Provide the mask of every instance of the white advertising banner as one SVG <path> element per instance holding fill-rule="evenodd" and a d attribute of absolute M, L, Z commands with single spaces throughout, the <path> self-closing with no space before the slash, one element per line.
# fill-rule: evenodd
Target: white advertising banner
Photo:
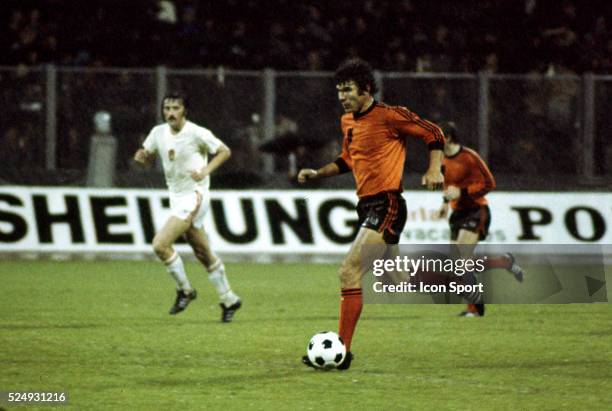
<path fill-rule="evenodd" d="M 8 186 L 0 186 L 0 252 L 67 252 L 72 253 L 151 252 L 151 239 L 169 216 L 167 191 L 163 190 L 60 188 Z M 216 252 L 248 255 L 267 254 L 332 255 L 346 253 L 358 227 L 355 207 L 357 199 L 352 190 L 235 191 L 212 190 L 210 211 L 207 216 L 206 227 Z M 487 242 L 504 244 L 612 244 L 612 193 L 577 193 L 495 192 L 488 196 L 493 217 Z M 404 244 L 423 243 L 427 244 L 446 243 L 449 239 L 448 222 L 436 218 L 435 213 L 441 204 L 441 194 L 423 191 L 404 192 L 408 208 L 408 220 L 400 242 Z M 177 245 L 178 250 L 188 250 L 185 243 Z"/>

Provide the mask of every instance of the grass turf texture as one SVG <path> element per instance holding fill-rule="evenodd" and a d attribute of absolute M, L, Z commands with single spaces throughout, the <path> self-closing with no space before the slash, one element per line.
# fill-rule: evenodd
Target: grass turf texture
<path fill-rule="evenodd" d="M 457 318 L 461 305 L 366 305 L 354 339 L 355 362 L 348 372 L 323 372 L 305 368 L 299 361 L 312 334 L 321 330 L 337 330 L 338 298 L 337 266 L 300 264 L 227 264 L 230 280 L 245 302 L 232 324 L 221 324 L 217 298 L 202 269 L 194 263 L 185 264 L 199 296 L 184 313 L 171 317 L 167 312 L 174 299 L 173 283 L 158 262 L 9 262 L 0 262 L 0 391 L 67 391 L 70 405 L 62 409 L 343 409 L 511 409 L 612 409 L 612 308 L 608 305 L 491 305 L 483 319 Z"/>

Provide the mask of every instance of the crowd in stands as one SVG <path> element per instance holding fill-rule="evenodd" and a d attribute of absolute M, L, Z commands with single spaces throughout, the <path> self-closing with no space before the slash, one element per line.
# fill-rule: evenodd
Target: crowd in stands
<path fill-rule="evenodd" d="M 431 1 L 417 0 L 302 1 L 290 0 L 89 0 L 85 2 L 73 0 L 4 0 L 0 6 L 0 65 L 36 65 L 48 63 L 71 66 L 115 66 L 224 67 L 233 69 L 332 70 L 347 56 L 361 56 L 383 71 L 449 72 L 547 72 L 559 68 L 564 72 L 612 73 L 612 2 L 605 0 L 487 0 L 470 1 L 440 0 Z"/>

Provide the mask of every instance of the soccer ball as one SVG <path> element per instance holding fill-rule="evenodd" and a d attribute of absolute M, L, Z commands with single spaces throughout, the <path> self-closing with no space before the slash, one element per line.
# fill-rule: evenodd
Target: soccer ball
<path fill-rule="evenodd" d="M 307 352 L 308 358 L 316 368 L 328 370 L 335 368 L 342 363 L 346 355 L 346 348 L 341 338 L 335 333 L 330 331 L 326 331 L 315 334 L 308 343 Z"/>

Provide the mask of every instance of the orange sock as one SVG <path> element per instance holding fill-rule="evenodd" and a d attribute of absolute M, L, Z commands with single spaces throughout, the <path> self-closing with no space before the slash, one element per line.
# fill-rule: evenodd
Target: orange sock
<path fill-rule="evenodd" d="M 511 266 L 509 257 L 504 256 L 501 256 L 497 257 L 489 257 L 486 261 L 484 265 L 486 270 L 493 269 L 510 269 Z"/>
<path fill-rule="evenodd" d="M 348 352 L 350 349 L 352 337 L 361 313 L 363 304 L 362 291 L 362 288 L 343 289 L 341 291 L 341 300 L 339 326 L 339 335 L 343 340 Z"/>

